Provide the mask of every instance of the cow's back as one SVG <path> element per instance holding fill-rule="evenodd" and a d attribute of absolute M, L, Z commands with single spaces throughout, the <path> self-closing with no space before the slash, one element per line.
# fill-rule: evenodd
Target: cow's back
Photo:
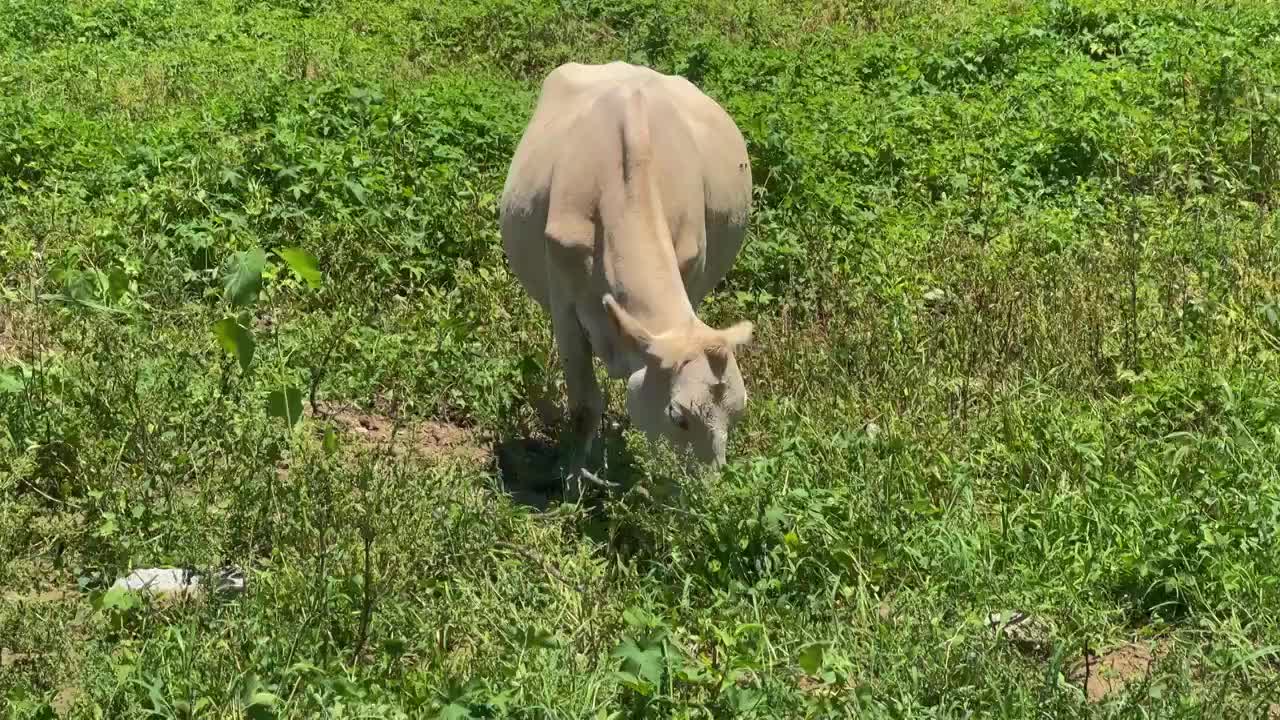
<path fill-rule="evenodd" d="M 610 92 L 637 89 L 650 99 L 655 142 L 655 170 L 663 177 L 660 193 L 686 288 L 694 305 L 726 274 L 742 244 L 750 205 L 750 169 L 743 136 L 725 111 L 685 79 L 616 61 L 605 65 L 564 64 L 543 81 L 537 105 L 513 158 L 501 199 L 500 216 L 504 246 L 512 268 L 529 293 L 544 306 L 548 305 L 546 230 L 553 184 L 574 182 L 576 191 L 585 198 L 610 180 L 602 175 L 622 172 L 618 159 L 608 156 L 609 148 L 582 147 L 594 137 L 604 137 L 618 128 L 600 127 L 617 120 L 601 112 L 601 99 Z"/>

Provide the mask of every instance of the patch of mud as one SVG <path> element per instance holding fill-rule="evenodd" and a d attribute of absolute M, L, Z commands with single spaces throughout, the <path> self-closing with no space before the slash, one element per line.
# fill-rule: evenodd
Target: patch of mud
<path fill-rule="evenodd" d="M 386 414 L 361 410 L 353 406 L 321 405 L 321 414 L 315 417 L 323 425 L 330 422 L 344 439 L 369 449 L 385 449 L 397 456 L 415 456 L 428 459 L 452 459 L 481 464 L 489 460 L 489 453 L 475 431 L 449 423 L 432 420 L 397 423 L 394 418 Z"/>
<path fill-rule="evenodd" d="M 5 593 L 2 597 L 7 602 L 18 604 L 43 604 L 58 603 L 74 599 L 79 593 L 57 589 L 47 589 L 23 593 L 10 591 Z"/>
<path fill-rule="evenodd" d="M 1098 654 L 1090 653 L 1076 662 L 1070 669 L 1067 676 L 1070 681 L 1082 687 L 1089 702 L 1100 702 L 1133 682 L 1143 680 L 1149 677 L 1155 665 L 1167 653 L 1167 645 L 1161 642 L 1151 643 L 1129 643 Z"/>

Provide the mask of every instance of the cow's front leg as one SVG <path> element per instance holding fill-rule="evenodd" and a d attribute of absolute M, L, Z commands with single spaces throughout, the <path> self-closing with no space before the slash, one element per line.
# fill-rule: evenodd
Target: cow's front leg
<path fill-rule="evenodd" d="M 559 442 L 561 475 L 565 480 L 565 497 L 577 501 L 581 495 L 580 476 L 596 441 L 604 409 L 604 397 L 594 373 L 590 341 L 570 304 L 566 303 L 553 314 L 553 328 L 565 372 L 569 417 Z"/>

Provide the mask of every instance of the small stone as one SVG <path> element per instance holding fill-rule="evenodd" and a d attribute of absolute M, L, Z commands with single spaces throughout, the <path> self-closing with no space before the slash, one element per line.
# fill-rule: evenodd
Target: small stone
<path fill-rule="evenodd" d="M 1042 653 L 1048 650 L 1051 633 L 1045 623 L 1020 611 L 990 612 L 987 617 L 987 624 L 989 628 L 1000 631 L 1003 637 L 1021 651 L 1029 653 Z"/>

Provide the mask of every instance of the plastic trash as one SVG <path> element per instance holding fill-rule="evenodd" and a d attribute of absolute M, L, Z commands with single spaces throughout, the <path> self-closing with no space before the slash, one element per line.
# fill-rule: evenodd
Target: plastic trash
<path fill-rule="evenodd" d="M 134 570 L 127 575 L 116 580 L 111 588 L 139 592 L 143 591 L 157 595 L 181 595 L 191 597 L 202 595 L 207 592 L 226 593 L 242 592 L 245 588 L 245 579 L 242 572 L 235 568 L 221 568 L 207 576 L 186 568 L 143 568 Z"/>

